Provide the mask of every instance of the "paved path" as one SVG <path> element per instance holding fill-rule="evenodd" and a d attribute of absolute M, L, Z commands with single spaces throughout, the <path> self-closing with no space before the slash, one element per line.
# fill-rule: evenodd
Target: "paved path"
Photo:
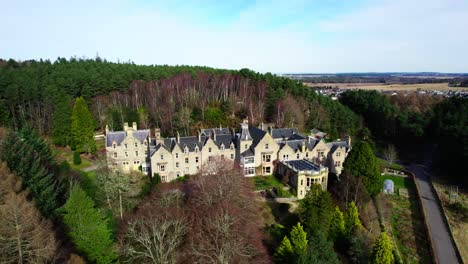
<path fill-rule="evenodd" d="M 434 243 L 434 245 L 439 264 L 455 264 L 459 263 L 456 253 L 455 248 L 456 247 L 452 242 L 448 228 L 445 223 L 443 213 L 432 187 L 428 174 L 422 165 L 412 165 L 407 167 L 416 175 L 416 182 L 420 190 L 424 208 L 428 218 L 429 232 L 431 233 Z"/>
<path fill-rule="evenodd" d="M 89 172 L 97 169 L 98 167 L 97 165 L 93 165 L 82 169 L 82 171 L 87 172 Z"/>

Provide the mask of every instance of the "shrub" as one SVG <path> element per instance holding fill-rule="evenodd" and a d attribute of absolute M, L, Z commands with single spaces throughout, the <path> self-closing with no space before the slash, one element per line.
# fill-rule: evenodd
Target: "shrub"
<path fill-rule="evenodd" d="M 73 164 L 76 165 L 80 165 L 82 162 L 80 155 L 81 154 L 77 151 L 74 151 L 73 154 Z"/>

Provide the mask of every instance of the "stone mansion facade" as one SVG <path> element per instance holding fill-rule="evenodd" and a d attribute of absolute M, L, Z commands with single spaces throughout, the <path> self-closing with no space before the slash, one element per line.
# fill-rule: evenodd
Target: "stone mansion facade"
<path fill-rule="evenodd" d="M 319 172 L 329 171 L 339 175 L 343 168 L 343 164 L 351 146 L 350 139 L 328 142 L 314 133 L 310 136 L 301 135 L 296 128 L 282 128 L 276 129 L 263 125 L 256 127 L 244 121 L 237 133 L 226 128 L 201 129 L 196 136 L 180 137 L 177 133 L 176 137 L 166 138 L 161 137 L 160 130 L 156 128 L 152 136 L 149 130 L 138 130 L 135 123 L 130 126 L 124 125 L 124 131 L 106 131 L 106 149 L 108 166 L 127 172 L 141 168 L 144 173 L 152 175 L 158 172 L 162 181 L 168 182 L 182 176 L 197 174 L 204 165 L 216 159 L 229 161 L 240 166 L 246 177 L 258 175 L 270 175 L 274 173 L 280 163 L 284 164 L 283 168 L 297 169 L 291 161 L 297 161 L 302 160 L 309 164 L 309 170 L 315 165 Z M 314 183 L 323 182 L 325 190 L 327 179 L 313 179 Z"/>

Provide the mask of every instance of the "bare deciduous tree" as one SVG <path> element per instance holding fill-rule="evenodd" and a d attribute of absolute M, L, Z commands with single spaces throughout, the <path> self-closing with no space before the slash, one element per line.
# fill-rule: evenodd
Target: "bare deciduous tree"
<path fill-rule="evenodd" d="M 398 155 L 395 146 L 391 144 L 384 150 L 383 154 L 385 159 L 386 160 L 391 163 L 395 163 L 398 159 Z"/>
<path fill-rule="evenodd" d="M 16 194 L 10 192 L 5 198 L 0 208 L 0 263 L 45 263 L 53 259 L 57 247 L 57 243 L 52 230 L 52 226 L 50 222 L 42 218 L 36 208 L 29 202 L 25 199 L 25 193 Z"/>

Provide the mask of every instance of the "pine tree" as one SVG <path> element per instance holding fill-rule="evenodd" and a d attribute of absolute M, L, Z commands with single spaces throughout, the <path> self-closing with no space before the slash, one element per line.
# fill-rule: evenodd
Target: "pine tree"
<path fill-rule="evenodd" d="M 65 146 L 70 144 L 71 136 L 70 131 L 72 110 L 70 97 L 62 91 L 54 98 L 54 111 L 52 117 L 52 140 L 55 145 L 61 146 Z"/>
<path fill-rule="evenodd" d="M 348 209 L 347 209 L 345 221 L 346 229 L 347 233 L 351 236 L 358 229 L 362 227 L 361 221 L 360 221 L 359 217 L 359 213 L 354 201 L 348 205 Z"/>
<path fill-rule="evenodd" d="M 374 245 L 372 255 L 372 263 L 375 264 L 394 264 L 393 246 L 391 241 L 387 234 L 383 231 L 380 236 L 377 239 Z"/>
<path fill-rule="evenodd" d="M 380 191 L 380 177 L 379 179 L 380 172 L 378 163 L 370 145 L 366 141 L 361 141 L 354 145 L 354 146 L 346 160 L 344 167 L 346 172 L 356 177 L 362 177 L 364 185 L 367 191 L 370 196 L 375 197 Z"/>
<path fill-rule="evenodd" d="M 327 239 L 325 232 L 320 231 L 314 235 L 309 242 L 309 246 L 305 254 L 301 255 L 298 259 L 297 264 L 340 264 L 338 257 L 333 248 L 333 242 Z"/>
<path fill-rule="evenodd" d="M 94 122 L 85 100 L 81 96 L 75 100 L 71 119 L 71 123 L 72 149 L 81 152 L 95 153 L 96 147 L 94 140 Z"/>
<path fill-rule="evenodd" d="M 330 222 L 333 211 L 333 202 L 329 192 L 323 191 L 319 185 L 312 185 L 311 190 L 307 192 L 305 198 L 301 200 L 299 210 L 300 208 L 299 216 L 301 221 L 304 225 L 307 232 L 310 236 L 320 231 L 327 233 L 330 225 Z"/>
<path fill-rule="evenodd" d="M 291 240 L 293 247 L 293 249 L 296 255 L 300 255 L 304 253 L 306 251 L 308 242 L 307 238 L 307 234 L 304 230 L 300 222 L 298 222 L 296 226 L 294 226 L 290 233 Z"/>
<path fill-rule="evenodd" d="M 277 249 L 275 253 L 275 257 L 278 261 L 278 262 L 282 263 L 286 262 L 286 260 L 290 259 L 293 255 L 293 248 L 291 243 L 288 237 L 286 236 L 285 235 L 280 245 Z"/>
<path fill-rule="evenodd" d="M 338 206 L 337 206 L 332 216 L 330 224 L 329 236 L 335 243 L 339 241 L 344 237 L 345 231 L 345 225 L 344 216 Z"/>
<path fill-rule="evenodd" d="M 63 208 L 63 219 L 68 229 L 68 233 L 73 242 L 78 250 L 82 252 L 87 256 L 88 260 L 98 263 L 109 263 L 116 259 L 116 255 L 112 247 L 111 233 L 108 227 L 108 220 L 104 213 L 96 209 L 93 201 L 79 186 L 75 186 L 72 190 L 69 198 Z"/>

